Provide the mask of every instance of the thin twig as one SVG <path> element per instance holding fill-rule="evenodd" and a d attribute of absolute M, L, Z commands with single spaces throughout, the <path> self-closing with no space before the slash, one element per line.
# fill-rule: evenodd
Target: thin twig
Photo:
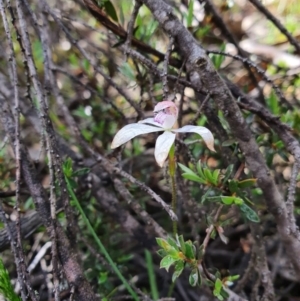
<path fill-rule="evenodd" d="M 162 207 L 169 215 L 171 219 L 171 220 L 175 221 L 179 220 L 178 219 L 176 215 L 169 205 L 164 202 L 160 196 L 156 194 L 153 190 L 143 183 L 136 179 L 132 176 L 119 168 L 115 167 L 114 170 L 115 173 L 120 175 L 128 179 L 131 183 L 135 184 L 148 193 L 153 199 L 159 203 Z"/>
<path fill-rule="evenodd" d="M 178 116 L 178 124 L 180 128 L 182 125 L 183 110 L 184 96 L 184 88 L 182 88 L 181 91 L 181 95 L 179 107 Z M 187 59 L 185 58 L 180 69 L 178 73 L 178 76 L 175 84 L 174 91 L 175 96 L 178 90 L 180 78 L 186 63 Z"/>
<path fill-rule="evenodd" d="M 294 210 L 295 196 L 297 184 L 297 175 L 298 177 L 300 167 L 298 162 L 296 161 L 293 166 L 291 176 L 289 185 L 288 190 L 288 194 L 286 202 L 287 213 L 289 217 L 289 219 L 294 220 L 294 224 L 295 222 Z"/>
<path fill-rule="evenodd" d="M 163 66 L 162 82 L 163 86 L 163 99 L 164 99 L 168 98 L 169 94 L 168 80 L 167 82 L 168 76 L 167 78 L 168 72 L 169 60 L 172 50 L 174 42 L 174 39 L 171 35 L 169 38 L 169 42 L 167 50 L 165 56 Z"/>
<path fill-rule="evenodd" d="M 252 273 L 255 268 L 256 260 L 256 254 L 252 248 L 250 259 L 248 263 L 248 265 L 243 275 L 238 281 L 238 282 L 235 287 L 234 290 L 236 293 L 240 293 L 243 289 L 249 282 L 249 279 Z"/>
<path fill-rule="evenodd" d="M 162 238 L 166 238 L 167 237 L 167 233 L 142 207 L 134 198 L 119 179 L 115 178 L 114 181 L 114 185 L 115 189 L 119 191 L 121 197 L 126 200 L 126 201 L 135 212 L 143 221 L 147 226 L 150 226 L 155 234 L 156 235 Z"/>
<path fill-rule="evenodd" d="M 211 96 L 211 93 L 208 93 L 205 98 L 202 102 L 198 109 L 193 118 L 189 123 L 190 124 L 195 124 L 200 116 L 200 114 L 201 114 L 204 107 L 205 107 Z"/>
<path fill-rule="evenodd" d="M 258 274 L 258 279 L 260 280 L 258 284 L 259 285 L 261 284 L 264 288 L 263 297 L 262 295 L 262 300 L 269 301 L 274 300 L 275 293 L 274 292 L 274 288 L 272 280 L 272 276 L 268 266 L 267 257 L 263 238 L 261 229 L 259 224 L 250 222 L 250 226 L 251 232 L 254 242 L 253 248 L 256 255 L 256 263 L 255 268 Z M 255 291 L 253 288 L 253 294 Z"/>
<path fill-rule="evenodd" d="M 207 233 L 205 238 L 202 244 L 203 246 L 203 255 L 205 252 L 207 247 L 212 233 L 215 227 L 215 223 L 216 223 L 220 215 L 223 208 L 223 205 L 220 205 L 218 208 L 213 220 L 213 223 L 207 228 L 206 233 Z"/>
<path fill-rule="evenodd" d="M 284 96 L 282 92 L 278 86 L 274 83 L 274 81 L 267 76 L 266 71 L 261 68 L 256 64 L 248 58 L 245 58 L 239 55 L 232 55 L 232 54 L 220 51 L 207 50 L 207 53 L 212 53 L 227 56 L 240 61 L 252 67 L 256 70 L 259 75 L 261 75 L 264 80 L 271 85 L 275 93 L 281 101 L 291 109 L 293 108 L 291 105 Z"/>
<path fill-rule="evenodd" d="M 133 35 L 135 21 L 137 17 L 139 10 L 142 4 L 139 0 L 135 0 L 134 8 L 133 9 L 130 19 L 128 23 L 127 35 L 126 40 L 124 44 L 125 48 L 125 52 L 124 53 L 127 60 L 127 51 L 130 47 L 131 46 L 131 42 Z"/>
<path fill-rule="evenodd" d="M 300 52 L 300 44 L 288 31 L 274 15 L 260 2 L 256 0 L 249 0 L 261 13 L 265 15 L 267 19 L 268 19 L 285 35 L 290 43 L 296 48 L 298 55 Z"/>

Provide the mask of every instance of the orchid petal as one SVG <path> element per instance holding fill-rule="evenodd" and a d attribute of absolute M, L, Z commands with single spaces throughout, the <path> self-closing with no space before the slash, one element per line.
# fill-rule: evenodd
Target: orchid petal
<path fill-rule="evenodd" d="M 177 116 L 173 115 L 168 115 L 162 111 L 158 113 L 157 114 L 154 119 L 156 121 L 160 123 L 163 128 L 168 130 L 172 128 L 174 125 L 177 119 Z"/>
<path fill-rule="evenodd" d="M 211 132 L 211 131 L 204 127 L 200 126 L 186 125 L 179 129 L 173 130 L 172 130 L 173 132 L 186 133 L 196 133 L 200 135 L 206 144 L 208 148 L 212 151 L 215 151 L 214 146 L 214 138 Z"/>
<path fill-rule="evenodd" d="M 154 118 L 147 118 L 145 119 L 140 121 L 137 123 L 145 124 L 149 124 L 162 128 L 162 125 L 159 123 L 155 121 L 154 122 Z"/>
<path fill-rule="evenodd" d="M 160 131 L 164 131 L 162 130 L 164 129 L 144 124 L 134 123 L 133 124 L 129 124 L 125 126 L 120 130 L 118 131 L 113 140 L 111 147 L 112 149 L 116 148 L 132 139 L 133 138 L 139 135 L 144 134 Z"/>
<path fill-rule="evenodd" d="M 154 112 L 164 111 L 163 110 L 169 109 L 169 114 L 173 114 L 176 115 L 176 119 L 178 115 L 178 109 L 174 102 L 170 101 L 161 101 L 163 102 L 159 102 L 156 106 L 155 105 Z"/>
<path fill-rule="evenodd" d="M 165 132 L 157 138 L 155 148 L 155 158 L 159 166 L 162 167 L 165 161 L 168 156 L 170 150 L 175 140 L 176 134 L 175 134 L 171 132 L 167 131 Z"/>
<path fill-rule="evenodd" d="M 171 129 L 174 125 L 177 119 L 178 115 L 178 109 L 174 103 L 175 102 L 169 101 L 162 101 L 156 105 L 154 109 L 154 113 L 157 113 L 155 117 L 154 116 L 154 121 L 160 123 L 163 128 L 167 129 Z"/>

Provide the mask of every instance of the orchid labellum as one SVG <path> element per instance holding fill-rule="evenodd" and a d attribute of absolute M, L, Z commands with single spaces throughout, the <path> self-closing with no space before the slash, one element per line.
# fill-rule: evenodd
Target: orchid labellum
<path fill-rule="evenodd" d="M 154 111 L 155 118 L 148 118 L 137 123 L 129 124 L 123 127 L 115 136 L 112 143 L 111 148 L 114 149 L 127 142 L 138 135 L 161 131 L 165 132 L 157 138 L 155 148 L 155 158 L 159 166 L 162 167 L 175 140 L 176 133 L 196 133 L 200 135 L 210 150 L 214 151 L 214 138 L 211 132 L 207 128 L 200 126 L 187 125 L 177 129 L 172 129 L 177 120 L 178 114 L 178 110 L 175 104 L 171 101 L 162 101 L 155 106 Z"/>

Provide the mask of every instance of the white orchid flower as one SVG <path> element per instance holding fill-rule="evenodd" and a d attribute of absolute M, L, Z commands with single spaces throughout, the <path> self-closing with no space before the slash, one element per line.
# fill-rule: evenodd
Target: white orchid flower
<path fill-rule="evenodd" d="M 171 101 L 162 101 L 155 106 L 154 111 L 155 118 L 148 118 L 137 123 L 129 124 L 123 127 L 115 136 L 112 143 L 111 148 L 114 149 L 127 142 L 137 136 L 142 134 L 146 134 L 154 132 L 164 131 L 164 133 L 157 138 L 155 148 L 155 158 L 159 166 L 162 167 L 175 140 L 176 133 L 196 133 L 200 135 L 210 150 L 214 152 L 214 138 L 211 132 L 207 128 L 200 126 L 187 125 L 177 129 L 172 129 L 177 120 L 178 114 L 178 110 L 175 104 Z"/>

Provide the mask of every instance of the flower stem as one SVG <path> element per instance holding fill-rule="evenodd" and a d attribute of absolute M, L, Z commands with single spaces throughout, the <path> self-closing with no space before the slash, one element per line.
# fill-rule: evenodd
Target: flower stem
<path fill-rule="evenodd" d="M 175 149 L 175 145 L 173 144 L 170 150 L 169 155 L 169 172 L 171 180 L 171 184 L 172 200 L 172 209 L 176 215 L 177 207 L 177 202 L 176 183 L 176 166 Z M 173 221 L 173 230 L 174 238 L 177 234 L 177 221 Z"/>

